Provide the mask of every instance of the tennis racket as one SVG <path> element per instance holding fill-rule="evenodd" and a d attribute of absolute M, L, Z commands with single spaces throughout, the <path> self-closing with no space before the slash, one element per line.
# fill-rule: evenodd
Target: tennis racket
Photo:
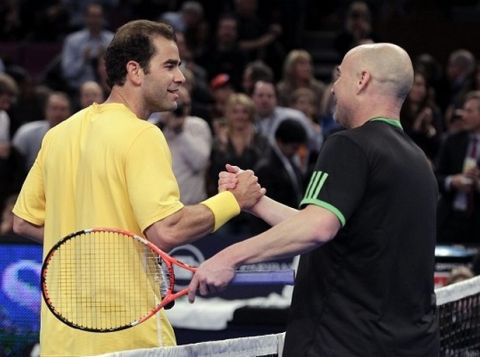
<path fill-rule="evenodd" d="M 97 228 L 83 230 L 70 234 L 54 245 L 45 257 L 41 273 L 41 287 L 44 300 L 51 312 L 64 323 L 73 328 L 93 332 L 111 332 L 133 327 L 143 322 L 180 297 L 188 293 L 188 288 L 175 292 L 175 267 L 194 273 L 196 268 L 186 264 L 170 256 L 146 239 L 123 230 L 108 228 Z M 295 271 L 288 269 L 276 271 L 239 271 L 231 284 L 293 284 Z"/>

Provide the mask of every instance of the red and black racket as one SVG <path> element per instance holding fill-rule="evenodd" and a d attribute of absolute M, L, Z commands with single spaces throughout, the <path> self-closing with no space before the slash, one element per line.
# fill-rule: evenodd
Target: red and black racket
<path fill-rule="evenodd" d="M 43 297 L 50 311 L 65 324 L 77 329 L 94 332 L 112 332 L 135 326 L 146 320 L 178 298 L 188 293 L 188 288 L 174 292 L 175 280 L 174 266 L 187 270 L 193 273 L 196 269 L 170 256 L 146 239 L 123 230 L 108 228 L 97 228 L 78 231 L 63 238 L 49 250 L 42 267 L 41 284 Z M 231 284 L 293 284 L 295 271 L 288 269 L 276 271 L 239 271 Z"/>

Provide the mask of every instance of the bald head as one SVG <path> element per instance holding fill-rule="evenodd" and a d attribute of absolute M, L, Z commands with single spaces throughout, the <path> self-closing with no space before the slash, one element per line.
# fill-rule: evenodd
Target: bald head
<path fill-rule="evenodd" d="M 397 97 L 403 101 L 408 94 L 413 84 L 414 73 L 411 60 L 407 52 L 400 47 L 396 45 L 388 43 L 377 43 L 373 44 L 367 44 L 355 47 L 345 55 L 345 59 L 350 60 L 356 72 L 360 73 L 364 71 L 369 72 L 372 78 L 372 84 L 373 88 L 386 95 Z"/>
<path fill-rule="evenodd" d="M 104 96 L 103 91 L 101 87 L 97 82 L 93 81 L 86 81 L 81 85 L 80 90 L 80 103 L 82 108 L 85 108 L 90 105 L 94 103 L 102 103 L 104 100 Z"/>

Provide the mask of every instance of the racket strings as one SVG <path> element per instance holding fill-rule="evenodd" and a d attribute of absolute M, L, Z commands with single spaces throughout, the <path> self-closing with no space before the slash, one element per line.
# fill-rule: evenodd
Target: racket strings
<path fill-rule="evenodd" d="M 151 310 L 161 301 L 162 294 L 160 290 L 164 277 L 158 263 L 158 257 L 154 254 L 142 243 L 127 236 L 122 237 L 120 233 L 113 232 L 93 231 L 73 237 L 62 244 L 49 261 L 48 273 L 45 277 L 48 288 L 48 296 L 57 316 L 79 327 L 93 330 L 106 331 L 134 323 Z"/>

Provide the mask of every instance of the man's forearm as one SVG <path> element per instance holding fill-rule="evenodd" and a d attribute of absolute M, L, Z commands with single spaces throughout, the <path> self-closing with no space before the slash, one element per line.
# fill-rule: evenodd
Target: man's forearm
<path fill-rule="evenodd" d="M 298 210 L 285 205 L 274 200 L 264 195 L 255 206 L 248 211 L 252 214 L 263 220 L 270 225 L 274 226 L 278 224 L 292 216 L 298 212 Z"/>

